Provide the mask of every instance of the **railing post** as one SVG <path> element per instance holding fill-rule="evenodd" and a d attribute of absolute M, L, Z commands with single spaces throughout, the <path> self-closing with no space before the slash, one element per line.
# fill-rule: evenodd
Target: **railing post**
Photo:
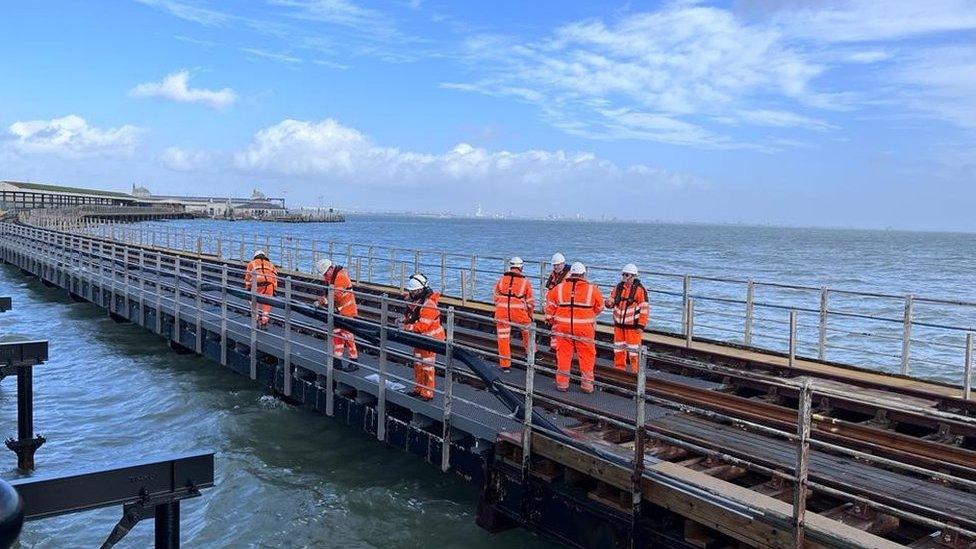
<path fill-rule="evenodd" d="M 140 247 L 139 252 L 139 265 L 140 269 L 139 286 L 140 293 L 138 302 L 140 311 L 139 316 L 139 323 L 141 326 L 145 326 L 147 321 L 146 318 L 145 297 L 146 289 L 145 285 L 146 275 L 145 248 Z M 69 286 L 71 285 L 69 279 Z"/>
<path fill-rule="evenodd" d="M 793 507 L 794 547 L 799 548 L 804 547 L 806 502 L 808 489 L 807 485 L 811 424 L 811 408 L 812 394 L 811 381 L 806 379 L 799 393 L 796 460 Z"/>
<path fill-rule="evenodd" d="M 691 283 L 691 279 L 690 275 L 683 275 L 683 287 L 682 291 L 683 307 L 682 309 L 683 313 L 682 323 L 683 331 L 690 342 L 690 336 L 687 335 L 691 332 L 690 320 L 690 313 L 689 304 L 691 300 L 690 295 Z"/>
<path fill-rule="evenodd" d="M 414 255 L 414 271 L 416 272 L 420 272 L 420 252 L 419 250 L 415 250 Z"/>
<path fill-rule="evenodd" d="M 334 413 L 334 365 L 335 361 L 334 354 L 334 340 L 335 295 L 334 288 L 330 285 L 326 285 L 326 292 L 327 296 L 326 349 L 327 353 L 326 362 L 326 414 L 331 417 Z"/>
<path fill-rule="evenodd" d="M 466 277 L 465 275 L 466 271 L 462 270 L 460 272 L 460 289 L 462 305 L 466 305 L 466 294 L 465 290 L 466 286 Z"/>
<path fill-rule="evenodd" d="M 373 281 L 373 272 L 374 246 L 368 246 L 367 269 L 367 282 L 372 283 Z"/>
<path fill-rule="evenodd" d="M 691 347 L 694 335 L 694 299 L 689 297 L 685 303 L 684 313 L 685 319 L 684 318 L 685 330 L 684 328 L 685 336 L 685 341 L 686 347 Z"/>
<path fill-rule="evenodd" d="M 378 355 L 378 370 L 377 415 L 377 427 L 376 436 L 378 440 L 385 441 L 386 419 L 386 382 L 388 325 L 388 299 L 386 294 L 381 294 L 381 300 L 380 323 L 380 337 Z"/>
<path fill-rule="evenodd" d="M 818 344 L 818 360 L 822 361 L 826 359 L 827 333 L 829 288 L 824 285 L 821 290 L 820 299 L 819 325 Z"/>
<path fill-rule="evenodd" d="M 161 252 L 157 250 L 155 251 L 156 259 L 156 273 L 155 282 L 156 304 L 156 326 L 155 330 L 157 334 L 162 335 L 162 280 L 163 273 L 162 266 Z M 91 286 L 89 282 L 89 290 L 91 290 Z"/>
<path fill-rule="evenodd" d="M 910 362 L 911 340 L 914 300 L 914 295 L 908 295 L 905 299 L 903 327 L 902 356 L 901 354 L 901 375 L 908 375 L 910 369 L 909 360 Z"/>
<path fill-rule="evenodd" d="M 790 310 L 789 315 L 789 329 L 788 352 L 788 364 L 790 368 L 794 368 L 797 349 L 797 310 Z"/>
<path fill-rule="evenodd" d="M 405 289 L 406 271 L 406 264 L 401 262 L 400 266 L 399 289 L 402 293 Z"/>
<path fill-rule="evenodd" d="M 129 247 L 127 244 L 123 249 L 123 266 L 122 268 L 123 286 L 124 315 L 126 320 L 130 320 L 129 291 Z"/>
<path fill-rule="evenodd" d="M 256 380 L 257 376 L 257 344 L 258 322 L 258 310 L 257 293 L 258 277 L 255 272 L 250 286 L 250 306 L 251 316 L 249 340 L 250 351 L 249 355 L 250 379 Z"/>
<path fill-rule="evenodd" d="M 973 357 L 973 333 L 968 331 L 966 335 L 965 352 L 964 381 L 963 386 L 963 399 L 969 401 L 971 397 Z"/>
<path fill-rule="evenodd" d="M 227 362 L 228 343 L 227 338 L 228 308 L 227 304 L 228 268 L 226 264 L 223 264 L 221 270 L 221 309 L 220 332 L 221 343 L 220 352 L 220 364 L 226 366 Z"/>
<path fill-rule="evenodd" d="M 346 249 L 347 256 L 346 265 L 352 265 L 353 256 L 352 249 L 352 244 L 350 243 L 351 244 L 347 244 L 347 251 Z M 358 266 L 357 267 L 357 282 L 359 278 Z"/>
<path fill-rule="evenodd" d="M 196 316 L 195 329 L 196 333 L 195 342 L 196 353 L 202 355 L 203 351 L 203 334 L 202 319 L 203 315 L 202 306 L 202 292 L 201 290 L 203 281 L 202 264 L 202 260 L 199 256 L 196 260 L 196 278 L 197 282 L 196 295 Z"/>
<path fill-rule="evenodd" d="M 174 320 L 170 338 L 178 343 L 180 342 L 180 320 L 181 303 L 180 292 L 181 264 L 181 258 L 177 256 L 174 262 Z"/>
<path fill-rule="evenodd" d="M 470 288 L 469 297 L 473 300 L 476 294 L 476 279 L 477 257 L 476 255 L 472 255 L 471 260 L 471 265 L 470 278 L 469 282 Z"/>
<path fill-rule="evenodd" d="M 355 262 L 356 268 L 356 272 L 355 276 L 356 278 L 356 282 L 358 283 L 362 281 L 361 274 L 361 257 L 357 257 Z"/>
<path fill-rule="evenodd" d="M 538 294 L 540 297 L 537 301 L 540 312 L 544 311 L 546 298 L 546 292 L 545 283 L 547 278 L 546 275 L 547 261 L 540 261 L 539 283 L 538 290 Z"/>
<path fill-rule="evenodd" d="M 445 378 L 443 415 L 442 420 L 442 437 L 441 469 L 446 473 L 450 468 L 450 450 L 452 433 L 451 426 L 452 420 L 454 371 L 453 362 L 454 329 L 455 323 L 455 310 L 453 306 L 448 308 L 446 320 Z"/>
<path fill-rule="evenodd" d="M 526 350 L 526 364 L 522 427 L 522 441 L 521 479 L 523 494 L 528 493 L 528 485 L 530 478 L 531 464 L 532 422 L 534 390 L 536 338 L 536 326 L 533 322 L 529 327 L 529 336 L 530 348 Z"/>
<path fill-rule="evenodd" d="M 289 276 L 285 278 L 285 300 L 284 315 L 283 374 L 283 389 L 284 395 L 290 397 L 292 394 L 292 368 L 291 364 L 292 340 L 292 326 L 291 322 L 292 310 L 291 302 L 292 298 L 292 278 Z"/>
<path fill-rule="evenodd" d="M 634 441 L 634 457 L 632 475 L 632 547 L 642 547 L 639 524 L 641 513 L 642 499 L 642 485 L 644 469 L 644 453 L 646 437 L 645 423 L 646 411 L 646 388 L 645 347 L 641 345 L 638 351 L 638 365 L 636 374 Z"/>
<path fill-rule="evenodd" d="M 109 312 L 113 313 L 117 313 L 117 270 L 116 266 L 117 244 L 115 240 L 113 240 L 110 249 L 109 267 L 111 270 L 111 300 L 109 304 Z"/>
<path fill-rule="evenodd" d="M 445 293 L 447 289 L 446 270 L 446 254 L 441 252 L 440 257 L 440 268 L 441 290 L 441 294 Z"/>
<path fill-rule="evenodd" d="M 751 346 L 752 342 L 754 315 L 754 299 L 755 283 L 751 279 L 747 284 L 746 293 L 746 305 L 744 327 L 744 334 L 743 341 L 745 346 Z"/>

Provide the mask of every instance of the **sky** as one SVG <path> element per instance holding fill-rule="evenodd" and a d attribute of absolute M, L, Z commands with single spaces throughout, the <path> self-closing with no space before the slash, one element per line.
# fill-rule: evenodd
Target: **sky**
<path fill-rule="evenodd" d="M 479 204 L 488 213 L 601 217 L 641 220 L 974 231 L 976 224 L 976 0 L 743 0 L 727 2 L 668 2 L 360 0 L 154 0 L 87 2 L 38 1 L 0 5 L 0 179 L 36 181 L 128 191 L 134 183 L 160 194 L 248 195 L 255 188 L 296 205 L 332 205 L 347 209 L 472 213 Z"/>

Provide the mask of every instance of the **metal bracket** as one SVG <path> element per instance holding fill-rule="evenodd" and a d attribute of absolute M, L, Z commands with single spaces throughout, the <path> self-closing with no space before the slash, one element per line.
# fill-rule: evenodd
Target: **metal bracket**
<path fill-rule="evenodd" d="M 176 496 L 169 494 L 150 496 L 147 490 L 143 489 L 141 493 L 141 499 L 136 502 L 124 504 L 122 516 L 100 549 L 109 549 L 113 547 L 120 541 L 141 521 L 146 519 L 160 516 L 161 512 L 166 513 L 165 509 L 174 507 L 178 510 L 180 500 L 201 496 L 200 491 L 195 487 L 191 485 L 188 491 Z M 157 519 L 157 541 L 162 533 L 166 537 L 172 536 L 172 532 L 159 532 Z"/>

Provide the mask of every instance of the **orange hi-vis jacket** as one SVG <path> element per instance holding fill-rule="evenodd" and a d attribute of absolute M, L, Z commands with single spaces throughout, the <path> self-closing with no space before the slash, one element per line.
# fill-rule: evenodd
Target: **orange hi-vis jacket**
<path fill-rule="evenodd" d="M 533 296 L 532 285 L 526 277 L 519 272 L 513 270 L 503 274 L 494 287 L 495 319 L 512 320 L 519 323 L 529 323 L 535 304 Z"/>
<path fill-rule="evenodd" d="M 624 328 L 642 328 L 647 325 L 649 314 L 649 304 L 646 290 L 637 278 L 630 281 L 618 283 L 612 292 L 610 301 L 613 305 L 613 320 L 614 326 Z"/>
<path fill-rule="evenodd" d="M 554 332 L 583 336 L 592 338 L 595 333 L 596 316 L 604 309 L 604 299 L 598 287 L 582 278 L 571 277 L 561 282 L 547 293 L 545 310 L 547 319 L 552 323 Z"/>
<path fill-rule="evenodd" d="M 440 340 L 446 339 L 446 333 L 440 321 L 439 301 L 440 293 L 431 291 L 428 289 L 417 301 L 408 305 L 403 327 L 406 330 Z"/>
<path fill-rule="evenodd" d="M 323 274 L 323 281 L 325 284 L 333 287 L 335 291 L 335 296 L 334 301 L 337 312 L 342 316 L 347 317 L 357 317 L 358 311 L 355 295 L 352 291 L 352 284 L 347 272 L 342 266 L 333 266 Z M 319 305 L 327 305 L 327 296 L 324 295 L 319 297 Z"/>
<path fill-rule="evenodd" d="M 246 288 L 250 290 L 252 287 L 252 281 L 256 281 L 256 285 L 259 293 L 273 292 L 278 283 L 277 272 L 276 268 L 270 260 L 263 258 L 255 258 L 247 264 L 244 280 Z"/>
<path fill-rule="evenodd" d="M 549 276 L 546 281 L 545 286 L 547 290 L 551 290 L 564 280 L 568 276 L 571 265 L 565 264 L 562 270 L 550 272 Z"/>

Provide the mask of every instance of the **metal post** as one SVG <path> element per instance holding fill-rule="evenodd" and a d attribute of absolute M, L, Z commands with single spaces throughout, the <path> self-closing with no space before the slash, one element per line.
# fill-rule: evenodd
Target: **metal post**
<path fill-rule="evenodd" d="M 827 332 L 828 310 L 828 304 L 829 290 L 827 286 L 823 286 L 821 290 L 820 301 L 819 331 L 818 338 L 818 360 L 824 361 L 826 357 Z"/>
<path fill-rule="evenodd" d="M 202 307 L 202 293 L 201 289 L 203 280 L 202 267 L 202 260 L 198 257 L 196 261 L 196 281 L 197 279 L 196 298 L 195 345 L 197 354 L 203 354 L 203 337 L 202 318 L 203 314 Z"/>
<path fill-rule="evenodd" d="M 139 324 L 144 327 L 146 323 L 145 292 L 146 292 L 145 287 L 146 273 L 145 264 L 145 252 L 144 248 L 139 248 L 139 265 L 140 269 L 139 284 L 139 288 L 140 292 L 138 301 L 140 313 L 139 314 Z"/>
<path fill-rule="evenodd" d="M 466 286 L 466 277 L 465 275 L 466 271 L 462 270 L 460 272 L 460 288 L 462 305 L 466 305 L 466 294 L 465 290 Z"/>
<path fill-rule="evenodd" d="M 292 296 L 292 280 L 290 276 L 285 278 L 285 294 L 284 323 L 283 376 L 283 386 L 284 396 L 292 396 L 292 372 L 291 359 L 292 333 L 291 318 L 292 308 L 291 304 Z"/>
<path fill-rule="evenodd" d="M 258 313 L 257 292 L 258 276 L 254 275 L 252 279 L 250 291 L 250 306 L 251 316 L 249 340 L 250 353 L 249 354 L 250 379 L 256 380 L 257 376 L 257 343 L 258 321 Z"/>
<path fill-rule="evenodd" d="M 642 485 L 644 469 L 644 453 L 646 437 L 645 421 L 646 415 L 646 384 L 645 347 L 641 345 L 638 351 L 638 363 L 636 380 L 635 403 L 634 459 L 632 474 L 632 547 L 642 547 L 639 523 L 641 515 L 642 498 Z"/>
<path fill-rule="evenodd" d="M 311 267 L 313 271 L 317 260 L 316 240 L 312 239 L 310 245 Z"/>
<path fill-rule="evenodd" d="M 334 241 L 329 241 L 328 244 L 328 249 L 329 259 L 334 261 L 335 243 Z"/>
<path fill-rule="evenodd" d="M 794 309 L 789 312 L 789 323 L 788 364 L 790 368 L 794 368 L 797 348 L 797 313 Z"/>
<path fill-rule="evenodd" d="M 367 282 L 372 283 L 373 281 L 373 268 L 374 250 L 374 246 L 369 246 L 368 250 L 367 267 Z"/>
<path fill-rule="evenodd" d="M 376 436 L 378 440 L 385 441 L 386 419 L 386 383 L 387 349 L 388 300 L 386 294 L 381 294 L 381 301 L 380 328 L 380 337 L 378 355 L 378 366 L 379 372 L 378 377 L 377 408 L 377 427 Z"/>
<path fill-rule="evenodd" d="M 180 290 L 181 266 L 181 258 L 177 256 L 174 263 L 174 321 L 171 333 L 171 339 L 179 343 L 180 341 L 180 326 L 181 294 Z"/>
<path fill-rule="evenodd" d="M 352 244 L 350 243 L 351 244 L 347 244 L 347 257 L 346 264 L 351 266 L 352 265 L 353 255 L 352 248 Z M 359 280 L 359 276 L 358 267 L 357 265 L 357 281 Z"/>
<path fill-rule="evenodd" d="M 123 285 L 124 315 L 126 320 L 130 320 L 129 291 L 129 247 L 127 246 L 123 248 L 123 269 L 122 267 Z"/>
<path fill-rule="evenodd" d="M 963 398 L 967 401 L 971 399 L 972 375 L 972 371 L 973 363 L 972 359 L 973 351 L 973 332 L 968 332 L 966 336 L 965 353 L 964 379 L 963 388 Z"/>
<path fill-rule="evenodd" d="M 17 427 L 18 436 L 17 440 L 7 440 L 6 445 L 17 454 L 18 468 L 24 471 L 31 471 L 35 469 L 34 455 L 37 448 L 46 441 L 40 436 L 35 437 L 33 429 L 33 366 L 28 364 L 17 366 Z"/>
<path fill-rule="evenodd" d="M 547 261 L 541 261 L 540 264 L 539 283 L 538 294 L 540 297 L 538 300 L 539 310 L 540 312 L 544 311 L 546 298 L 546 290 L 545 286 L 546 278 L 546 273 Z"/>
<path fill-rule="evenodd" d="M 155 329 L 156 333 L 162 335 L 162 272 L 163 274 L 162 267 L 161 252 L 157 251 L 155 252 L 156 258 L 156 275 L 155 282 L 156 304 L 156 327 Z M 89 284 L 89 290 L 91 289 Z"/>
<path fill-rule="evenodd" d="M 683 278 L 683 315 L 682 322 L 683 332 L 687 335 L 691 330 L 689 319 L 691 311 L 689 307 L 690 299 L 691 277 L 688 275 L 684 275 Z M 688 336 L 688 340 L 690 341 L 690 336 Z"/>
<path fill-rule="evenodd" d="M 754 315 L 754 301 L 755 283 L 751 279 L 747 284 L 746 295 L 746 305 L 744 329 L 744 345 L 751 346 L 752 342 Z"/>
<path fill-rule="evenodd" d="M 693 341 L 694 329 L 694 299 L 688 298 L 685 304 L 684 317 L 685 315 L 684 322 L 685 326 L 684 330 L 686 347 L 691 347 Z"/>
<path fill-rule="evenodd" d="M 116 247 L 117 249 L 116 241 L 113 240 L 110 249 L 109 267 L 111 270 L 111 299 L 109 305 L 109 312 L 117 313 L 117 271 L 115 263 L 116 255 Z"/>
<path fill-rule="evenodd" d="M 442 424 L 442 444 L 441 467 L 442 471 L 447 472 L 450 468 L 451 422 L 452 418 L 453 398 L 453 352 L 455 317 L 455 310 L 453 306 L 448 308 L 446 320 L 445 369 L 444 402 Z"/>
<path fill-rule="evenodd" d="M 804 547 L 805 529 L 805 519 L 807 492 L 807 480 L 809 460 L 811 421 L 811 410 L 812 392 L 811 383 L 808 378 L 804 382 L 799 394 L 797 437 L 796 472 L 794 488 L 793 509 L 794 547 L 799 548 Z"/>
<path fill-rule="evenodd" d="M 227 264 L 222 264 L 221 273 L 221 310 L 220 333 L 221 348 L 220 349 L 220 364 L 226 366 L 227 362 L 227 355 L 228 349 L 227 336 L 228 310 L 227 303 L 228 271 Z"/>
<path fill-rule="evenodd" d="M 361 274 L 361 267 L 362 269 L 361 261 L 362 257 L 357 257 L 356 260 L 356 275 L 355 273 L 356 282 L 358 283 L 362 281 Z"/>
<path fill-rule="evenodd" d="M 330 285 L 326 287 L 327 297 L 326 348 L 327 353 L 326 362 L 326 412 L 327 416 L 333 416 L 334 410 L 334 344 L 333 339 L 334 335 L 335 293 L 333 287 Z"/>
<path fill-rule="evenodd" d="M 416 250 L 414 254 L 414 271 L 419 273 L 420 269 L 420 251 Z"/>
<path fill-rule="evenodd" d="M 522 448 L 521 479 L 523 494 L 527 493 L 531 467 L 532 420 L 534 390 L 536 338 L 536 327 L 533 322 L 529 327 L 529 336 L 530 348 L 526 350 L 526 364 L 522 427 Z"/>
<path fill-rule="evenodd" d="M 180 501 L 173 501 L 156 505 L 154 509 L 155 531 L 154 533 L 155 549 L 178 549 L 180 545 Z"/>
<path fill-rule="evenodd" d="M 903 327 L 902 356 L 901 354 L 901 375 L 909 375 L 909 367 L 911 344 L 912 321 L 913 315 L 913 305 L 914 299 L 913 295 L 907 295 L 905 301 Z"/>
<path fill-rule="evenodd" d="M 400 274 L 399 285 L 399 289 L 402 293 L 405 288 L 406 272 L 406 263 L 401 263 Z"/>
<path fill-rule="evenodd" d="M 447 288 L 446 273 L 446 254 L 441 252 L 440 257 L 440 268 L 441 290 L 441 294 L 445 293 Z"/>
<path fill-rule="evenodd" d="M 471 267 L 469 285 L 470 285 L 469 298 L 474 299 L 476 292 L 476 276 L 477 256 L 473 255 L 471 258 Z"/>

